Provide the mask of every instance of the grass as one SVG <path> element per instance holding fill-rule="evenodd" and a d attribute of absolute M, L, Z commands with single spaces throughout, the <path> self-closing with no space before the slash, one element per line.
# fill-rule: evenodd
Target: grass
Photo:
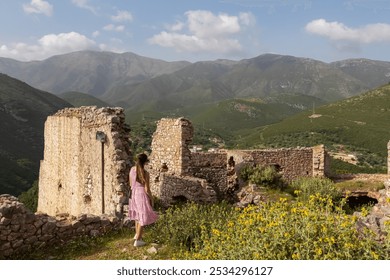
<path fill-rule="evenodd" d="M 219 205 L 211 205 L 206 207 L 200 208 L 183 205 L 178 208 L 170 210 L 172 215 L 162 215 L 165 220 L 158 225 L 147 226 L 145 229 L 144 239 L 148 244 L 143 247 L 133 247 L 133 241 L 134 229 L 126 227 L 99 237 L 82 237 L 65 244 L 41 248 L 27 254 L 17 256 L 16 259 L 46 260 L 155 260 L 166 260 L 175 259 L 183 253 L 183 247 L 179 246 L 179 235 L 192 236 L 191 231 L 198 227 L 212 227 L 218 225 L 223 226 L 225 222 L 229 222 L 231 217 L 229 207 L 225 204 Z M 341 191 L 350 190 L 348 191 L 365 190 L 377 191 L 383 188 L 383 184 L 379 182 L 357 181 L 352 180 L 334 184 Z M 282 191 L 278 189 L 263 188 L 265 197 L 273 204 L 277 205 L 279 201 L 285 201 L 291 204 L 296 203 L 296 197 L 292 195 L 292 190 L 289 186 Z M 156 249 L 152 253 L 152 246 Z M 181 228 L 176 234 L 174 231 Z M 175 220 L 169 223 L 169 219 Z M 220 216 L 216 214 L 220 212 Z"/>
<path fill-rule="evenodd" d="M 28 253 L 17 256 L 16 259 L 39 260 L 146 260 L 157 260 L 159 259 L 166 260 L 170 259 L 172 248 L 151 242 L 149 235 L 150 235 L 150 229 L 146 227 L 145 231 L 144 240 L 149 243 L 143 247 L 133 247 L 133 241 L 134 229 L 124 228 L 117 231 L 111 232 L 103 236 L 95 237 L 82 237 L 63 245 L 51 246 Z M 155 247 L 157 251 L 156 253 L 148 252 L 151 247 Z"/>
<path fill-rule="evenodd" d="M 339 182 L 335 184 L 338 189 L 343 192 L 344 192 L 351 191 L 349 192 L 358 191 L 371 191 L 376 192 L 384 188 L 384 186 L 383 182 L 371 181 L 353 180 L 349 180 L 347 181 Z"/>

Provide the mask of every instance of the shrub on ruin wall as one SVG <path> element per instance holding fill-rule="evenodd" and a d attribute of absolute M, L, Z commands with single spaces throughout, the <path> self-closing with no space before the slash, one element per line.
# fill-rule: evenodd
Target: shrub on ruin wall
<path fill-rule="evenodd" d="M 390 259 L 390 237 L 383 243 L 378 242 L 374 233 L 368 230 L 358 230 L 356 226 L 357 216 L 347 215 L 342 209 L 342 204 L 335 205 L 331 198 L 324 198 L 319 195 L 312 195 L 305 204 L 302 200 L 288 203 L 285 199 L 272 203 L 267 203 L 257 206 L 250 206 L 244 209 L 228 209 L 215 205 L 204 210 L 203 206 L 191 204 L 181 209 L 172 210 L 161 218 L 154 234 L 158 236 L 164 234 L 164 242 L 178 247 L 179 251 L 172 257 L 176 259 L 266 259 L 289 260 L 299 259 L 303 260 L 374 259 Z M 190 245 L 185 243 L 189 236 L 193 237 Z M 161 229 L 165 225 L 169 230 Z"/>
<path fill-rule="evenodd" d="M 277 172 L 274 166 L 256 166 L 248 165 L 243 167 L 240 171 L 240 178 L 250 183 L 265 187 L 282 189 L 284 187 L 284 183 L 281 174 Z"/>

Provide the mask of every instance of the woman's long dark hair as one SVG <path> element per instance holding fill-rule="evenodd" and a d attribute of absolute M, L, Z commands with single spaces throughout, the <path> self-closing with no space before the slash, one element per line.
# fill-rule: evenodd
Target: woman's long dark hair
<path fill-rule="evenodd" d="M 144 185 L 146 182 L 146 177 L 145 172 L 144 165 L 149 161 L 147 155 L 143 153 L 137 155 L 136 166 L 136 181 Z"/>

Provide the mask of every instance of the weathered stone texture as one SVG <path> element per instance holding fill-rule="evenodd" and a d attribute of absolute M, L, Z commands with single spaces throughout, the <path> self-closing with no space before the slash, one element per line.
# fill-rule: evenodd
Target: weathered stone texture
<path fill-rule="evenodd" d="M 122 108 L 109 108 L 81 107 L 79 108 L 67 108 L 59 111 L 54 115 L 48 117 L 45 123 L 45 131 L 44 158 L 41 162 L 39 178 L 39 190 L 38 211 L 53 215 L 60 213 L 68 213 L 75 216 L 84 213 L 102 214 L 103 210 L 102 201 L 102 184 L 104 184 L 104 213 L 115 213 L 120 197 L 128 190 L 128 169 L 129 151 L 128 130 L 125 124 L 125 117 Z M 96 139 L 98 130 L 106 134 L 106 142 L 102 143 Z"/>
<path fill-rule="evenodd" d="M 378 191 L 376 199 L 377 199 L 378 203 L 371 208 L 370 213 L 366 216 L 362 216 L 360 212 L 356 212 L 353 214 L 359 217 L 359 219 L 357 224 L 359 229 L 365 228 L 366 227 L 374 231 L 377 235 L 380 240 L 385 239 L 388 233 L 388 225 L 385 224 L 390 223 L 390 180 L 388 177 L 384 182 L 385 189 L 382 189 Z"/>
<path fill-rule="evenodd" d="M 310 148 L 295 148 L 256 150 L 233 150 L 214 152 L 191 152 L 188 147 L 193 137 L 193 128 L 191 122 L 183 118 L 178 119 L 161 119 L 157 124 L 157 129 L 153 136 L 151 159 L 148 166 L 151 176 L 151 185 L 152 193 L 161 199 L 164 203 L 168 204 L 174 201 L 173 196 L 181 196 L 194 201 L 210 201 L 202 195 L 196 197 L 202 189 L 201 185 L 206 185 L 213 190 L 218 200 L 229 199 L 238 186 L 238 176 L 241 168 L 248 164 L 268 166 L 272 165 L 277 166 L 286 182 L 302 176 L 325 176 L 328 168 L 328 157 L 323 145 Z M 197 184 L 199 191 L 193 184 L 200 179 L 204 180 L 204 184 Z M 235 166 L 228 165 L 231 157 L 235 162 Z"/>
<path fill-rule="evenodd" d="M 168 206 L 177 202 L 190 201 L 200 203 L 213 203 L 217 202 L 217 197 L 216 193 L 206 180 L 198 178 L 186 176 L 178 176 L 167 174 L 161 174 L 160 181 L 156 182 L 158 186 L 159 193 L 157 194 L 160 198 L 163 205 Z"/>
<path fill-rule="evenodd" d="M 205 179 L 216 193 L 218 198 L 221 199 L 225 198 L 225 195 L 229 192 L 227 178 L 228 180 L 227 171 L 228 173 L 227 164 L 227 155 L 225 152 L 217 153 L 212 153 L 209 152 L 205 153 L 191 153 L 191 158 L 189 172 L 193 177 Z"/>
<path fill-rule="evenodd" d="M 188 145 L 192 140 L 193 136 L 193 127 L 190 121 L 183 118 L 175 119 L 162 118 L 157 124 L 157 128 L 153 136 L 151 148 L 152 149 L 152 153 L 150 157 L 150 165 L 155 169 L 160 170 L 164 163 L 168 169 L 166 172 L 170 174 L 181 175 L 187 175 L 189 167 L 191 155 Z"/>
<path fill-rule="evenodd" d="M 33 214 L 21 203 L 15 197 L 8 195 L 0 195 L 0 259 L 10 259 L 17 255 L 29 251 L 38 250 L 46 246 L 65 243 L 73 239 L 83 235 L 90 236 L 102 235 L 110 231 L 121 227 L 121 222 L 117 217 L 107 215 L 97 216 L 91 214 L 78 216 L 78 217 L 66 214 L 52 217 L 42 213 Z"/>
<path fill-rule="evenodd" d="M 240 168 L 250 163 L 262 166 L 275 166 L 282 175 L 285 180 L 290 181 L 305 176 L 325 176 L 327 171 L 326 169 L 328 166 L 326 153 L 322 145 L 318 147 L 311 147 L 271 149 L 257 150 L 231 150 L 227 151 L 228 157 L 232 156 L 236 164 L 235 170 L 239 174 Z"/>

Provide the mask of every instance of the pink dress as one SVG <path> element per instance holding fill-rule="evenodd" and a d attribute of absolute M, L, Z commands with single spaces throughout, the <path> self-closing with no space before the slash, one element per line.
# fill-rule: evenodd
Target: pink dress
<path fill-rule="evenodd" d="M 136 167 L 132 167 L 130 171 L 130 180 L 132 191 L 131 199 L 129 201 L 129 210 L 128 214 L 130 219 L 138 221 L 141 226 L 149 225 L 155 222 L 158 218 L 158 214 L 154 211 L 152 207 L 148 196 L 143 185 L 136 180 Z"/>

